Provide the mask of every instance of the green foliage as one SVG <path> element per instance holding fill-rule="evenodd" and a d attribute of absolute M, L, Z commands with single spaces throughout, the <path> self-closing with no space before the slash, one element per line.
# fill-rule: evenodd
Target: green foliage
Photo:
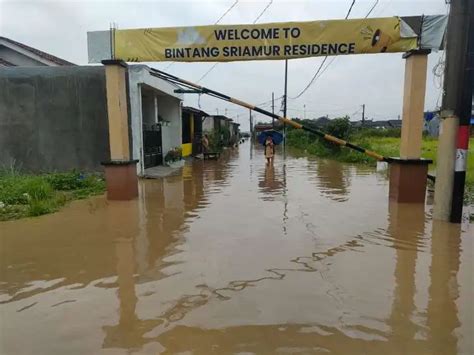
<path fill-rule="evenodd" d="M 180 147 L 177 147 L 170 149 L 166 155 L 165 156 L 165 162 L 172 162 L 177 161 L 182 159 L 182 148 Z"/>
<path fill-rule="evenodd" d="M 26 175 L 8 170 L 4 170 L 0 172 L 0 221 L 19 218 L 27 216 L 37 216 L 56 211 L 71 199 L 77 199 L 99 194 L 105 192 L 105 182 L 101 176 L 92 174 L 86 175 L 77 172 L 48 174 L 42 175 Z"/>
<path fill-rule="evenodd" d="M 55 190 L 64 191 L 70 191 L 88 187 L 94 184 L 93 178 L 95 178 L 93 175 L 87 176 L 78 172 L 73 171 L 66 173 L 57 173 L 46 175 L 46 179 L 51 185 Z"/>
<path fill-rule="evenodd" d="M 348 117 L 344 117 L 342 118 L 338 118 L 330 120 L 329 122 L 325 127 L 324 131 L 329 134 L 345 140 L 349 138 L 351 131 L 351 125 Z"/>
<path fill-rule="evenodd" d="M 225 127 L 221 127 L 219 131 L 223 147 L 224 146 L 229 146 L 231 134 L 229 128 Z"/>
<path fill-rule="evenodd" d="M 221 151 L 223 146 L 221 140 L 221 135 L 219 131 L 213 130 L 215 131 L 209 132 L 207 133 L 209 140 L 209 150 L 212 152 L 219 152 Z"/>
<path fill-rule="evenodd" d="M 36 216 L 38 216 L 50 213 L 55 211 L 57 206 L 50 200 L 32 200 L 28 206 L 27 211 L 27 215 L 31 217 Z"/>
<path fill-rule="evenodd" d="M 372 128 L 358 128 L 354 130 L 353 131 L 351 135 L 351 136 L 357 139 L 359 137 L 365 137 L 369 138 L 378 137 L 385 137 L 400 138 L 401 136 L 401 129 L 399 128 L 378 129 Z"/>

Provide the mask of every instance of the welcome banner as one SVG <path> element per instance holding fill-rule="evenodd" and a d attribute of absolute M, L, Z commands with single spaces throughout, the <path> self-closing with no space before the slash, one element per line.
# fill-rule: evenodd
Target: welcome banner
<path fill-rule="evenodd" d="M 130 62 L 173 61 L 182 62 L 201 62 L 212 61 L 216 62 L 258 60 L 275 60 L 307 57 L 390 52 L 405 52 L 418 47 L 418 36 L 399 17 L 381 18 L 276 23 L 245 25 L 223 25 L 165 28 L 127 29 L 113 31 L 115 58 Z"/>

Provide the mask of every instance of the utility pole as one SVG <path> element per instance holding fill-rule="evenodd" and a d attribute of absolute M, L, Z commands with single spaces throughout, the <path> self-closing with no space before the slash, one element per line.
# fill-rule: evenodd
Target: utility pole
<path fill-rule="evenodd" d="M 272 114 L 274 114 L 274 92 L 272 92 Z M 275 123 L 275 119 L 276 118 L 272 117 L 272 127 L 274 130 Z"/>
<path fill-rule="evenodd" d="M 251 137 L 253 140 L 254 131 L 252 115 L 252 111 L 253 110 L 249 109 L 249 121 Z"/>
<path fill-rule="evenodd" d="M 365 104 L 363 104 L 362 107 L 362 126 L 364 126 L 365 122 Z"/>
<path fill-rule="evenodd" d="M 437 219 L 459 223 L 462 215 L 462 202 L 464 191 L 466 159 L 469 133 L 464 139 L 464 133 L 469 131 L 465 127 L 470 118 L 472 98 L 472 84 L 467 64 L 468 42 L 468 33 L 472 31 L 473 15 L 473 2 L 469 0 L 451 0 L 446 40 L 446 61 L 444 78 L 440 133 L 438 143 L 437 162 L 433 217 Z M 456 145 L 456 138 L 460 141 Z M 456 205 L 454 211 L 452 205 Z"/>
<path fill-rule="evenodd" d="M 474 2 L 470 0 L 467 10 L 468 12 L 467 23 L 469 28 L 467 33 L 467 48 L 465 57 L 464 74 L 464 78 L 459 105 L 459 126 L 457 136 L 456 157 L 455 162 L 453 186 L 450 221 L 452 223 L 461 223 L 466 174 L 467 162 L 467 157 L 469 145 L 469 133 L 470 119 L 472 112 L 472 105 L 474 78 Z"/>
<path fill-rule="evenodd" d="M 306 107 L 305 103 L 303 108 L 304 114 L 304 118 L 306 121 Z"/>
<path fill-rule="evenodd" d="M 286 59 L 285 62 L 285 71 L 284 90 L 284 98 L 283 117 L 286 118 L 287 118 L 287 86 L 288 66 L 288 59 Z M 283 148 L 284 156 L 286 159 L 286 125 L 284 122 L 284 133 Z"/>

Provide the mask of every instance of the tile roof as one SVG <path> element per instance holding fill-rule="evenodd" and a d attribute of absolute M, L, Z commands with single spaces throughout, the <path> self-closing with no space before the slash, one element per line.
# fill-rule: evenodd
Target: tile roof
<path fill-rule="evenodd" d="M 77 64 L 72 63 L 60 58 L 42 51 L 26 45 L 8 38 L 0 36 L 0 44 L 2 40 L 3 41 L 4 41 L 19 47 L 32 53 L 42 58 L 50 61 L 58 65 L 65 66 L 73 66 Z"/>

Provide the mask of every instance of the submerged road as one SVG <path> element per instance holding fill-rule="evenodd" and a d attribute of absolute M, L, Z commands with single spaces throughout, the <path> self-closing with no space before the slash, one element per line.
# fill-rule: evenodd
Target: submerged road
<path fill-rule="evenodd" d="M 384 354 L 474 354 L 473 224 L 460 226 L 431 221 L 431 195 L 426 206 L 389 204 L 386 173 L 373 168 L 299 156 L 290 152 L 285 160 L 279 153 L 273 167 L 266 166 L 262 150 L 247 142 L 235 150 L 225 152 L 219 161 L 195 161 L 186 165 L 178 175 L 140 182 L 140 199 L 129 202 L 107 202 L 104 197 L 75 202 L 57 213 L 37 218 L 0 223 L 0 354 Z"/>

